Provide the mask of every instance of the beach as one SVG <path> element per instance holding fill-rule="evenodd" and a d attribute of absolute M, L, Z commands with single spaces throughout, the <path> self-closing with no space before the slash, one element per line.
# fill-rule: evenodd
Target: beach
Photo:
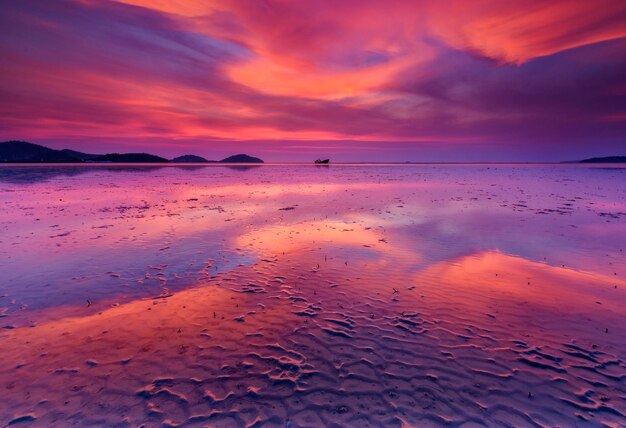
<path fill-rule="evenodd" d="M 111 166 L 0 166 L 0 389 L 0 426 L 356 426 L 623 426 L 626 422 L 626 206 L 626 165 L 530 164 L 363 164 L 322 166 L 285 164 L 258 166 Z"/>

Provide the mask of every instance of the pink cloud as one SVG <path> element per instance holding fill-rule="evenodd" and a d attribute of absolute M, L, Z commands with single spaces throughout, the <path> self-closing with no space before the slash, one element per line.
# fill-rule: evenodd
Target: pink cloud
<path fill-rule="evenodd" d="M 9 3 L 0 19 L 3 31 L 0 35 L 0 138 L 30 139 L 89 151 L 91 147 L 103 150 L 109 145 L 147 148 L 152 140 L 155 150 L 172 153 L 183 147 L 185 151 L 220 152 L 240 144 L 275 154 L 284 148 L 284 158 L 291 158 L 300 149 L 364 154 L 387 151 L 390 158 L 416 153 L 426 157 L 443 155 L 472 156 L 477 146 L 489 160 L 517 156 L 536 159 L 569 155 L 573 147 L 579 154 L 620 149 L 626 129 L 623 89 L 626 85 L 626 7 L 619 2 L 603 2 L 601 6 L 566 1 L 510 3 L 497 2 L 329 1 L 163 1 L 129 0 L 116 2 L 92 0 L 47 2 L 27 1 Z"/>

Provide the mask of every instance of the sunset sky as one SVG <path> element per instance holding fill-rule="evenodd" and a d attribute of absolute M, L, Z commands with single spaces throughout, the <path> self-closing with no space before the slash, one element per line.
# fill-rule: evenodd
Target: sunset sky
<path fill-rule="evenodd" d="M 170 156 L 192 153 L 215 159 L 238 152 L 256 155 L 268 161 L 307 161 L 324 156 L 339 161 L 546 161 L 626 154 L 626 1 L 499 1 L 241 0 L 237 1 L 163 0 L 0 0 L 0 141 L 14 139 L 96 153 L 138 151 Z"/>

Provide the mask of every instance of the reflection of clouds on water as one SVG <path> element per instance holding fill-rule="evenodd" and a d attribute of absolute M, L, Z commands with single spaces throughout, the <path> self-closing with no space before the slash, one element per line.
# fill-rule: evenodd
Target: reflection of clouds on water
<path fill-rule="evenodd" d="M 78 166 L 12 166 L 0 165 L 0 182 L 4 182 L 14 184 L 25 184 L 43 182 L 62 177 L 76 177 L 84 174 L 97 173 L 115 173 L 119 172 L 134 173 L 150 173 L 158 170 L 164 167 L 158 166 Z"/>
<path fill-rule="evenodd" d="M 13 390 L 0 405 L 0 425 L 28 419 L 44 426 L 68 420 L 111 425 L 119 422 L 110 408 L 128 406 L 126 424 L 215 424 L 250 425 L 266 420 L 277 424 L 408 425 L 462 423 L 572 425 L 584 419 L 615 426 L 626 414 L 622 404 L 626 330 L 620 323 L 626 304 L 622 246 L 626 239 L 626 196 L 618 178 L 623 171 L 566 166 L 337 166 L 327 169 L 297 166 L 266 166 L 243 171 L 222 166 L 115 167 L 53 167 L 13 172 L 0 191 L 0 318 L 3 324 L 0 380 Z M 585 411 L 573 405 L 585 389 Z"/>
<path fill-rule="evenodd" d="M 20 282 L 20 286 L 7 288 L 16 300 L 29 305 L 54 305 L 56 301 L 49 293 L 73 283 L 68 299 L 83 299 L 81 291 L 101 282 L 112 285 L 92 294 L 105 298 L 110 294 L 141 295 L 144 285 L 136 282 L 149 271 L 148 266 L 167 264 L 160 282 L 172 287 L 186 285 L 202 271 L 202 261 L 223 253 L 219 265 L 222 269 L 272 253 L 324 246 L 351 259 L 410 260 L 415 269 L 423 269 L 432 264 L 494 249 L 536 261 L 602 271 L 619 262 L 614 254 L 625 235 L 623 218 L 618 213 L 626 211 L 623 193 L 615 183 L 622 170 L 566 166 L 361 166 L 335 166 L 318 175 L 317 168 L 302 166 L 265 166 L 246 169 L 244 174 L 225 166 L 173 166 L 2 166 L 0 172 L 4 183 L 4 209 L 0 213 L 5 239 L 0 245 L 0 252 L 12 264 L 5 277 L 9 284 Z M 598 257 L 605 249 L 610 256 Z M 121 276 L 111 278 L 107 271 Z"/>
<path fill-rule="evenodd" d="M 48 181 L 58 177 L 73 177 L 85 174 L 96 173 L 126 173 L 149 174 L 164 168 L 178 169 L 185 172 L 201 171 L 206 168 L 228 169 L 234 171 L 246 171 L 262 167 L 258 165 L 179 165 L 181 164 L 172 165 L 61 165 L 56 166 L 52 165 L 41 166 L 35 165 L 24 166 L 10 165 L 0 165 L 0 182 L 15 184 L 24 184 Z"/>

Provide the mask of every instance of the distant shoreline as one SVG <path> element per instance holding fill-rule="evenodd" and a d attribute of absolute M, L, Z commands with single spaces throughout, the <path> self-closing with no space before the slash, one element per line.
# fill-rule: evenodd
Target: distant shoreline
<path fill-rule="evenodd" d="M 503 166 L 510 165 L 544 165 L 567 166 L 614 165 L 621 165 L 626 164 L 626 162 L 559 162 L 554 162 L 334 162 L 330 164 L 321 165 L 310 162 L 271 162 L 257 163 L 207 162 L 196 163 L 186 162 L 85 162 L 80 163 L 74 162 L 0 162 L 0 166 L 40 166 L 44 167 L 59 166 L 67 167 L 71 166 L 80 167 L 104 167 L 127 166 L 168 167 L 166 166 L 179 167 L 201 167 L 246 166 L 250 167 L 261 166 L 305 166 L 321 168 L 326 168 L 334 166 L 366 166 L 370 165 L 379 166 L 417 166 L 440 165 L 474 165 L 478 166 L 483 165 Z"/>
<path fill-rule="evenodd" d="M 541 162 L 506 161 L 495 162 L 483 161 L 458 162 L 440 161 L 435 162 L 413 161 L 379 162 L 361 162 L 357 161 L 321 163 L 307 162 L 266 162 L 259 158 L 245 154 L 237 154 L 218 161 L 206 159 L 200 156 L 189 154 L 169 159 L 160 156 L 147 153 L 124 153 L 90 154 L 67 149 L 58 150 L 24 141 L 10 141 L 0 142 L 0 164 L 39 165 L 71 165 L 75 164 L 84 165 L 189 165 L 201 166 L 218 165 L 261 165 L 265 164 L 276 165 L 314 165 L 320 167 L 325 167 L 331 165 L 511 165 L 556 164 L 562 165 L 571 164 L 595 164 L 626 163 L 626 156 L 595 157 L 581 160 L 567 161 Z"/>

